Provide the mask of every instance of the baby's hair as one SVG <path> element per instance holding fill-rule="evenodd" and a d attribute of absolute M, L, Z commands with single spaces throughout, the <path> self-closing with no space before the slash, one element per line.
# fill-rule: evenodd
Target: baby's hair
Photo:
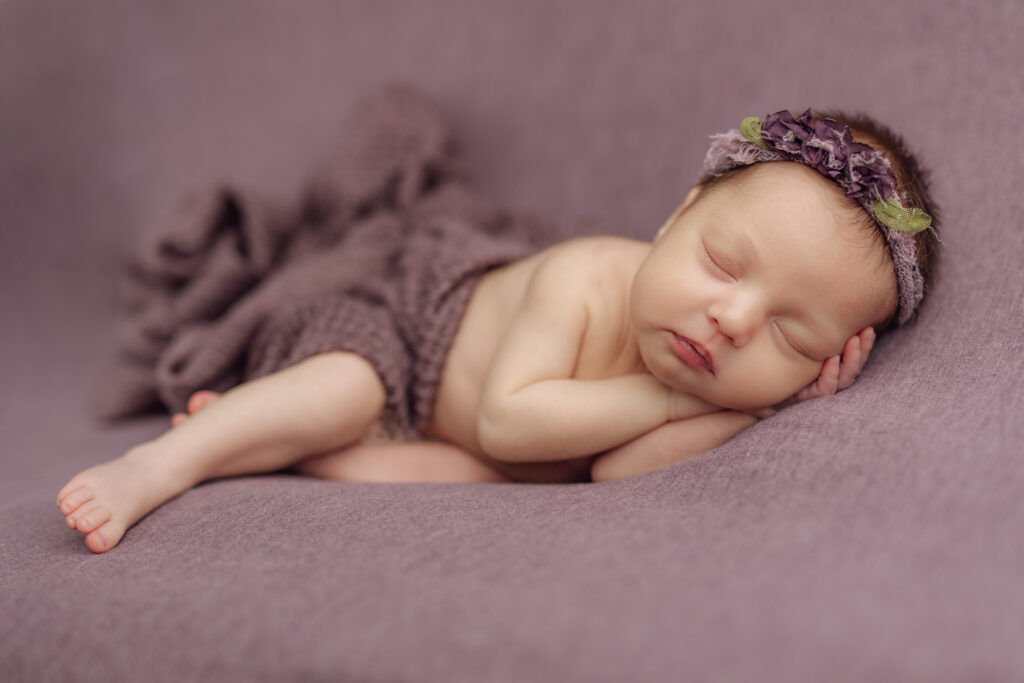
<path fill-rule="evenodd" d="M 929 184 L 929 173 L 909 149 L 902 136 L 865 113 L 849 114 L 841 110 L 833 109 L 825 111 L 814 111 L 812 121 L 830 118 L 848 126 L 855 142 L 861 142 L 881 151 L 889 161 L 896 176 L 897 186 L 904 207 L 921 209 L 932 217 L 931 228 L 913 234 L 916 261 L 923 280 L 925 295 L 929 291 L 936 277 L 939 258 L 939 209 L 931 194 Z M 856 202 L 849 200 L 850 208 L 864 220 L 858 220 L 866 229 L 873 230 L 878 246 L 888 254 L 882 228 Z M 717 185 L 736 180 L 736 176 L 750 166 L 741 166 L 716 176 L 706 172 L 699 181 L 706 191 Z M 883 331 L 893 324 L 895 315 L 879 326 L 878 331 Z"/>

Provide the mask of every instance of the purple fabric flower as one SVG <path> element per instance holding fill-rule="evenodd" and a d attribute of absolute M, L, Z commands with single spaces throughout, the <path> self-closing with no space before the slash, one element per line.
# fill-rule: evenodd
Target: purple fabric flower
<path fill-rule="evenodd" d="M 826 117 L 812 124 L 813 112 L 809 109 L 797 117 L 785 110 L 766 116 L 762 125 L 761 136 L 768 147 L 785 157 L 801 162 L 840 184 L 846 191 L 846 197 L 877 199 L 895 197 L 896 179 L 889 164 L 882 153 L 863 143 L 854 142 L 851 131 L 847 125 Z"/>
<path fill-rule="evenodd" d="M 868 145 L 860 143 L 854 143 L 851 148 L 847 164 L 847 173 L 848 179 L 846 196 L 853 198 L 867 197 L 873 199 L 882 199 L 896 197 L 896 179 L 893 170 L 882 154 Z"/>
<path fill-rule="evenodd" d="M 852 135 L 848 127 L 833 120 L 826 118 L 817 122 L 814 127 L 814 134 L 807 139 L 801 149 L 801 154 L 804 162 L 827 177 L 838 180 L 844 173 L 850 148 L 853 143 Z"/>
<path fill-rule="evenodd" d="M 785 110 L 767 116 L 762 125 L 762 139 L 773 149 L 782 153 L 800 157 L 803 144 L 813 133 L 813 129 L 811 125 L 812 111 L 809 109 L 795 119 L 790 112 Z"/>

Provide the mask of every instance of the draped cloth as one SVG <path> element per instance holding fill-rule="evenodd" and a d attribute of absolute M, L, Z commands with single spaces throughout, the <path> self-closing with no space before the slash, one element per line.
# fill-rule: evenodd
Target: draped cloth
<path fill-rule="evenodd" d="M 407 432 L 421 428 L 429 415 L 446 352 L 476 281 L 487 270 L 524 256 L 576 230 L 528 213 L 499 209 L 480 197 L 467 182 L 451 130 L 436 103 L 411 85 L 390 82 L 357 100 L 330 155 L 316 168 L 293 206 L 219 182 L 188 194 L 127 266 L 120 284 L 124 322 L 117 356 L 102 382 L 94 406 L 99 417 L 112 420 L 154 411 L 183 411 L 190 394 L 202 388 L 222 392 L 244 381 L 279 370 L 317 352 L 341 348 L 369 355 L 388 390 L 392 429 Z"/>

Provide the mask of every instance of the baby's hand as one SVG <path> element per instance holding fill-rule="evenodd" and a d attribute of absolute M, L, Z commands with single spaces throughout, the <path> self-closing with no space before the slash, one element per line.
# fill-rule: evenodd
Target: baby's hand
<path fill-rule="evenodd" d="M 845 343 L 841 357 L 838 355 L 828 358 L 823 365 L 821 372 L 817 380 L 798 392 L 790 401 L 795 402 L 832 395 L 838 391 L 850 387 L 866 363 L 876 337 L 873 327 L 867 327 L 851 337 Z"/>
<path fill-rule="evenodd" d="M 667 421 L 672 422 L 719 411 L 723 409 L 691 394 L 671 389 L 666 385 L 662 385 L 663 389 L 667 391 L 668 403 Z"/>

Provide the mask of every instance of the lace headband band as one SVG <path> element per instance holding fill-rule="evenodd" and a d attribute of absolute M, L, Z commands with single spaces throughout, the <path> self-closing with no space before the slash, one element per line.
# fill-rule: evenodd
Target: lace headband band
<path fill-rule="evenodd" d="M 912 318 L 924 294 L 924 281 L 917 264 L 915 242 L 911 234 L 928 229 L 933 219 L 921 209 L 904 207 L 891 163 L 882 152 L 864 143 L 854 142 L 848 126 L 827 117 L 812 123 L 813 112 L 809 109 L 798 117 L 785 110 L 767 116 L 763 123 L 756 117 L 744 118 L 740 129 L 710 136 L 712 141 L 702 168 L 706 175 L 717 177 L 732 169 L 764 161 L 794 160 L 810 167 L 844 188 L 846 197 L 855 199 L 876 222 L 885 238 L 893 260 L 899 292 L 897 324 L 902 325 Z"/>

